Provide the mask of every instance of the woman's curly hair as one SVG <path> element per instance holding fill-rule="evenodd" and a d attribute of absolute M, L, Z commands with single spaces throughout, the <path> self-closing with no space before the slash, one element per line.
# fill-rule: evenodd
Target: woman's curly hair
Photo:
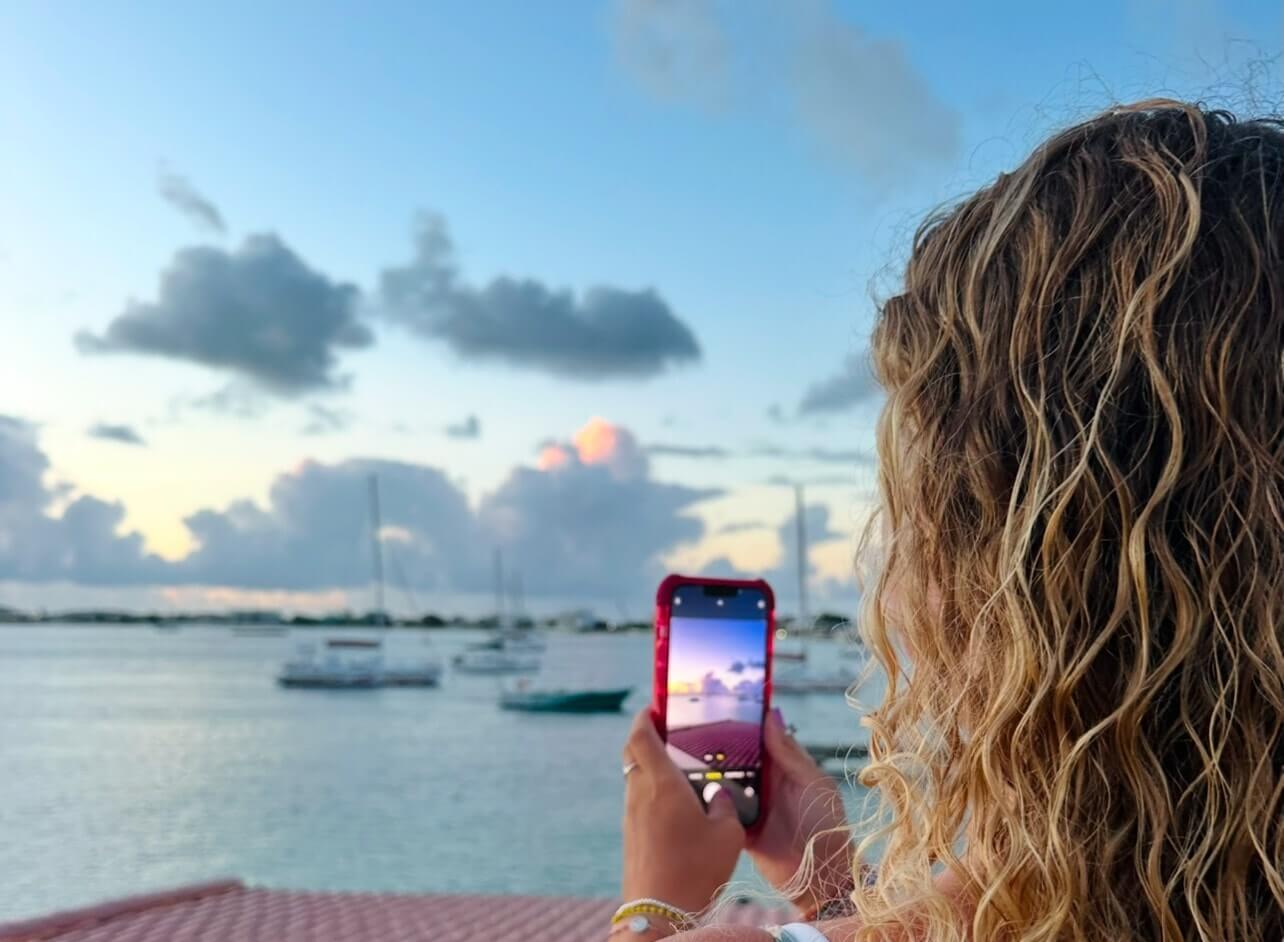
<path fill-rule="evenodd" d="M 1001 940 L 1284 940 L 1284 124 L 1157 99 L 1108 111 L 1052 137 L 1016 169 L 919 228 L 901 292 L 884 302 L 873 338 L 871 358 L 889 397 L 879 424 L 883 564 L 862 620 L 866 641 L 889 677 L 888 694 L 869 718 L 872 760 L 861 779 L 881 796 L 884 827 L 865 842 L 884 846 L 877 881 L 854 895 L 864 923 L 857 937 Z M 947 869 L 958 892 L 941 887 Z"/>

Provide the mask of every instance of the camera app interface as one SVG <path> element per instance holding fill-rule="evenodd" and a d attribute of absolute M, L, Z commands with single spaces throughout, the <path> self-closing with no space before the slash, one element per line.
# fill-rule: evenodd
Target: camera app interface
<path fill-rule="evenodd" d="M 671 757 L 684 772 L 707 804 L 720 789 L 727 789 L 744 821 L 756 819 L 761 766 L 768 623 L 762 593 L 748 589 L 728 590 L 695 586 L 680 588 L 675 592 L 670 622 L 667 691 L 667 747 Z"/>

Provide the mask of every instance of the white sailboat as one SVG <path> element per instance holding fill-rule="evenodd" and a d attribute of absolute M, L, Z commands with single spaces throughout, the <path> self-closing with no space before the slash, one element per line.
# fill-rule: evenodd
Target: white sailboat
<path fill-rule="evenodd" d="M 383 644 L 391 623 L 386 612 L 381 530 L 381 512 L 377 477 L 372 474 L 369 479 L 369 490 L 372 548 L 376 601 L 373 622 L 384 627 L 383 637 L 327 638 L 323 649 L 310 642 L 300 645 L 294 658 L 285 664 L 277 676 L 281 686 L 336 689 L 369 689 L 390 686 L 436 686 L 441 680 L 442 666 L 439 660 L 425 659 L 413 662 L 385 662 Z"/>
<path fill-rule="evenodd" d="M 502 551 L 497 548 L 495 552 L 495 583 L 497 632 L 494 638 L 471 646 L 452 660 L 455 670 L 463 673 L 499 675 L 533 673 L 541 668 L 541 657 L 547 643 L 530 628 L 519 628 L 506 614 Z M 512 589 L 514 607 L 520 610 L 521 600 L 520 578 L 515 574 Z"/>

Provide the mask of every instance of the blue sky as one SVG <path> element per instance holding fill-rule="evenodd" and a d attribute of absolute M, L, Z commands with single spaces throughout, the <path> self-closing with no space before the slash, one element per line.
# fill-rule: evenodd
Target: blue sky
<path fill-rule="evenodd" d="M 793 493 L 779 479 L 807 481 L 817 598 L 847 599 L 851 533 L 868 508 L 876 399 L 841 371 L 861 351 L 872 317 L 870 284 L 890 285 L 918 218 L 1015 163 L 1050 130 L 1112 102 L 1159 93 L 1279 101 L 1281 13 L 1277 2 L 1032 4 L 686 3 L 615 0 L 601 3 L 257 4 L 0 4 L 0 312 L 9 326 L 0 410 L 14 420 L 0 440 L 0 503 L 36 495 L 0 520 L 0 602 L 56 606 L 81 599 L 135 605 L 364 605 L 363 474 L 389 479 L 388 534 L 421 596 L 464 608 L 483 592 L 492 546 L 508 545 L 536 607 L 587 597 L 606 607 L 642 608 L 663 568 L 786 574 Z M 382 275 L 406 270 L 433 303 L 396 314 Z M 283 392 L 273 355 L 306 353 L 310 379 Z M 415 235 L 430 212 L 454 253 L 416 255 Z M 629 319 L 631 333 L 578 328 L 603 310 Z M 163 295 L 164 272 L 189 275 L 182 298 Z M 563 342 L 539 319 L 554 309 L 571 330 Z M 219 305 L 247 297 L 244 319 L 225 318 Z M 332 305 L 332 331 L 316 328 L 316 304 Z M 116 323 L 130 313 L 151 317 L 142 333 Z M 805 410 L 826 389 L 852 393 Z M 265 289 L 252 273 L 289 271 Z M 303 277 L 311 303 L 290 293 Z"/>

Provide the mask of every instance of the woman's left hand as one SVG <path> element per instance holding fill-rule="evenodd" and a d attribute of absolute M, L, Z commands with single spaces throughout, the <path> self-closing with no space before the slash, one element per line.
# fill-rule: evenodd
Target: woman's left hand
<path fill-rule="evenodd" d="M 693 914 L 709 906 L 722 886 L 729 880 L 746 840 L 731 797 L 721 790 L 705 810 L 687 779 L 670 758 L 646 708 L 636 716 L 624 752 L 624 767 L 636 764 L 626 776 L 625 809 L 623 824 L 623 896 L 626 901 L 646 897 L 656 898 Z"/>

